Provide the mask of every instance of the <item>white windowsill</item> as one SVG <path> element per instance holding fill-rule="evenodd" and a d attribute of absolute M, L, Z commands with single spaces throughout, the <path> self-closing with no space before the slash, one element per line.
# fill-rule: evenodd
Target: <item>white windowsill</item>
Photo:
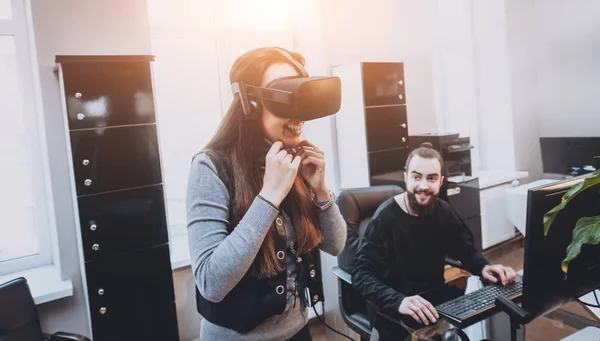
<path fill-rule="evenodd" d="M 26 279 L 30 288 L 35 304 L 40 304 L 59 299 L 73 295 L 73 286 L 71 280 L 62 280 L 60 274 L 60 270 L 53 265 L 48 265 L 0 276 L 0 283 L 4 283 L 16 278 L 23 277 Z"/>

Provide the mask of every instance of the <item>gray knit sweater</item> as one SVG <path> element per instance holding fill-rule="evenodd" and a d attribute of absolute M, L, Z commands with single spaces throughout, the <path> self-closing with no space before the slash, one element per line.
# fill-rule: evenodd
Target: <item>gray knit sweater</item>
<path fill-rule="evenodd" d="M 226 233 L 229 214 L 229 194 L 224 184 L 218 176 L 215 166 L 207 155 L 199 154 L 193 160 L 189 176 L 186 202 L 187 210 L 187 222 L 191 260 L 194 278 L 200 292 L 208 301 L 219 302 L 231 291 L 247 272 L 256 256 L 268 231 L 279 212 L 271 205 L 257 196 L 232 233 Z M 238 340 L 286 340 L 298 332 L 307 322 L 307 311 L 301 309 L 301 303 L 287 306 L 284 313 L 266 320 L 253 330 L 243 335 L 231 330 L 211 323 L 204 319 L 201 324 L 200 338 L 204 341 L 223 340 L 233 341 Z M 320 247 L 321 250 L 335 256 L 341 252 L 345 244 L 346 234 L 346 225 L 337 206 L 333 206 L 323 211 L 317 209 L 320 226 L 324 241 Z M 288 246 L 293 236 L 293 231 L 289 217 L 282 211 L 288 235 Z"/>

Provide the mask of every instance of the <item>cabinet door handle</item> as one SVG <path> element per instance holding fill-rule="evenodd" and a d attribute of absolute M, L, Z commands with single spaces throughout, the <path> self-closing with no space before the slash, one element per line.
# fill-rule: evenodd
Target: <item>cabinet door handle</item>
<path fill-rule="evenodd" d="M 99 244 L 93 244 L 92 248 L 94 251 L 98 251 L 99 249 Z"/>
<path fill-rule="evenodd" d="M 101 307 L 99 310 L 100 314 L 104 315 L 105 313 L 106 315 L 107 309 L 106 307 L 105 307 Z"/>

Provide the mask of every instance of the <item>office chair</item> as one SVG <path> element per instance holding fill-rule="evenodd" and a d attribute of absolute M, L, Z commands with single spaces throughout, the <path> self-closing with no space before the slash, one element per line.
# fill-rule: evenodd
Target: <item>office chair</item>
<path fill-rule="evenodd" d="M 359 334 L 362 340 L 370 340 L 371 326 L 367 311 L 367 301 L 352 286 L 351 274 L 354 267 L 354 259 L 358 251 L 367 226 L 377 211 L 379 207 L 384 201 L 404 192 L 401 187 L 394 185 L 383 185 L 370 187 L 346 189 L 337 196 L 336 202 L 347 225 L 347 236 L 345 248 L 338 257 L 338 265 L 331 270 L 338 278 L 338 295 L 340 310 L 343 320 L 351 329 Z M 461 262 L 446 257 L 446 264 L 459 268 L 463 267 Z"/>
<path fill-rule="evenodd" d="M 337 198 L 336 202 L 347 225 L 347 236 L 345 248 L 338 257 L 338 266 L 333 268 L 333 273 L 338 277 L 339 301 L 340 310 L 343 320 L 351 329 L 359 334 L 362 340 L 369 340 L 371 332 L 371 328 L 365 299 L 352 287 L 351 274 L 354 267 L 354 260 L 367 226 L 378 208 L 384 201 L 405 191 L 400 187 L 393 185 L 383 185 L 370 187 L 347 189 L 341 192 Z"/>
<path fill-rule="evenodd" d="M 0 341 L 91 341 L 83 336 L 76 334 L 60 332 L 50 335 L 42 333 L 36 306 L 25 278 L 22 277 L 0 284 Z"/>

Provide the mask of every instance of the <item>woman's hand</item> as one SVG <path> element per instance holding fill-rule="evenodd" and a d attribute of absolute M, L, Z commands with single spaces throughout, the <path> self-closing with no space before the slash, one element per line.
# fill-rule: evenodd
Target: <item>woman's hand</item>
<path fill-rule="evenodd" d="M 283 143 L 277 140 L 271 147 L 266 156 L 265 171 L 263 182 L 263 186 L 259 194 L 274 205 L 278 207 L 289 192 L 295 180 L 301 160 L 301 157 L 297 155 L 295 156 L 282 149 Z"/>
<path fill-rule="evenodd" d="M 298 154 L 302 159 L 300 170 L 300 174 L 307 183 L 314 194 L 317 201 L 325 201 L 329 200 L 330 196 L 329 190 L 325 184 L 325 164 L 326 166 L 324 152 L 307 140 L 305 140 L 299 143 L 300 149 Z"/>

